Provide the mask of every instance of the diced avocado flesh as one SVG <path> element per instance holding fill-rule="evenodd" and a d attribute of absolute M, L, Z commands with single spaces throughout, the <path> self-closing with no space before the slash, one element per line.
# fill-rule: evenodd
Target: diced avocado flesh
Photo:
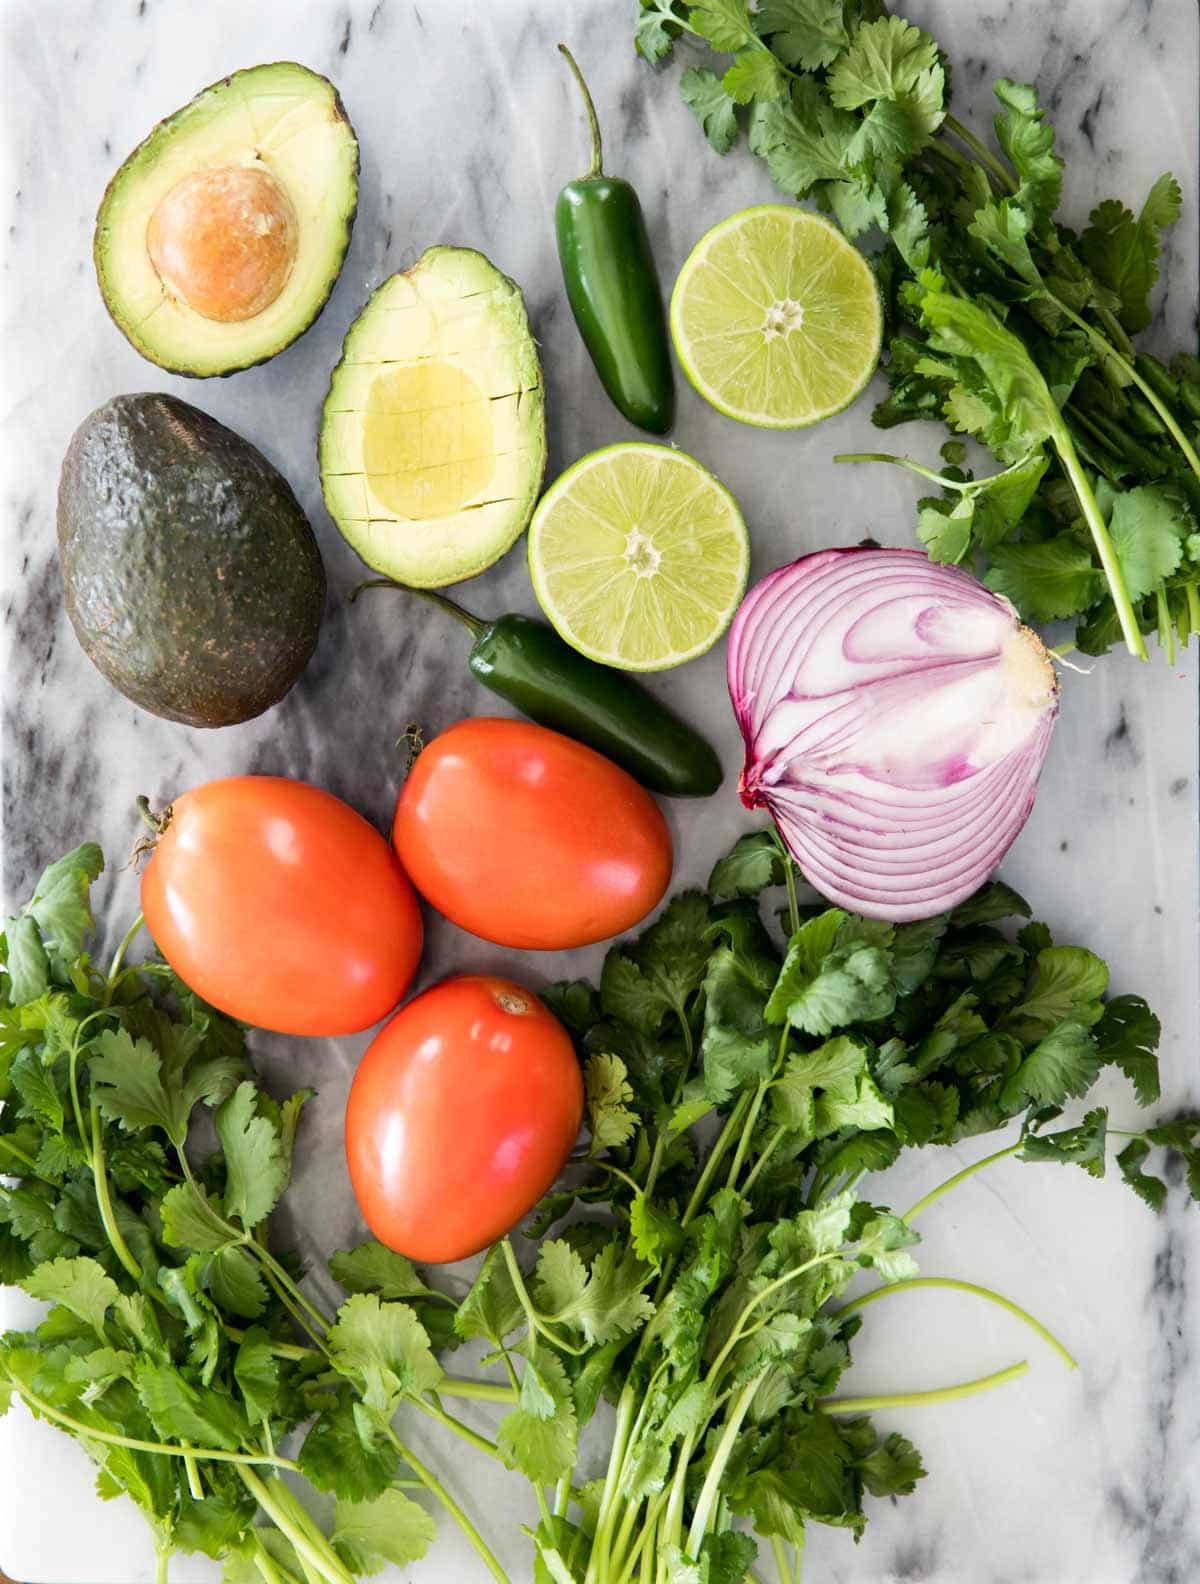
<path fill-rule="evenodd" d="M 339 273 L 347 249 L 357 203 L 358 146 L 334 85 L 298 63 L 282 62 L 245 69 L 208 88 L 151 132 L 113 176 L 98 213 L 94 247 L 97 275 L 107 308 L 118 326 L 141 354 L 168 370 L 202 376 L 228 373 L 272 357 L 308 328 L 322 308 Z M 146 238 L 151 220 L 163 199 L 196 171 L 239 165 L 259 166 L 273 177 L 290 200 L 298 225 L 294 263 L 278 295 L 254 317 L 224 323 L 199 313 L 163 282 L 151 258 Z"/>
<path fill-rule="evenodd" d="M 428 250 L 410 272 L 394 275 L 377 289 L 349 331 L 324 407 L 320 443 L 321 475 L 326 504 L 342 533 L 371 567 L 413 586 L 434 588 L 484 571 L 509 548 L 527 525 L 539 490 L 546 460 L 544 400 L 540 366 L 520 290 L 482 255 L 467 249 L 439 247 Z"/>

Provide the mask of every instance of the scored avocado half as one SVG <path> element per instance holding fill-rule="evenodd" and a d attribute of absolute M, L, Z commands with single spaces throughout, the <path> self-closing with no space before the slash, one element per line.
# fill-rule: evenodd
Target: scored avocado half
<path fill-rule="evenodd" d="M 302 334 L 317 317 L 338 277 L 348 246 L 357 204 L 358 144 L 336 90 L 328 80 L 297 63 L 281 62 L 242 70 L 204 90 L 184 107 L 158 124 L 114 174 L 99 209 L 94 242 L 95 265 L 103 299 L 115 323 L 143 356 L 173 372 L 198 376 L 227 374 L 270 358 Z"/>
<path fill-rule="evenodd" d="M 320 470 L 326 506 L 342 533 L 369 566 L 410 585 L 435 588 L 483 571 L 509 549 L 529 522 L 547 461 L 542 373 L 520 289 L 476 250 L 434 246 L 409 271 L 392 276 L 376 290 L 350 329 L 324 405 L 320 439 Z"/>

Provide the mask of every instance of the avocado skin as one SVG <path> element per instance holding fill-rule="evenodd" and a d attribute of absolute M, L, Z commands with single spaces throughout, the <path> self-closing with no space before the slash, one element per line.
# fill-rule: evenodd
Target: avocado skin
<path fill-rule="evenodd" d="M 216 727 L 250 720 L 281 700 L 302 672 L 317 644 L 326 586 L 324 568 L 312 528 L 286 480 L 251 444 L 206 414 L 171 396 L 147 393 L 113 397 L 83 421 L 70 443 L 61 471 L 58 498 L 58 535 L 67 611 L 84 652 L 113 686 L 148 712 L 193 726 Z"/>

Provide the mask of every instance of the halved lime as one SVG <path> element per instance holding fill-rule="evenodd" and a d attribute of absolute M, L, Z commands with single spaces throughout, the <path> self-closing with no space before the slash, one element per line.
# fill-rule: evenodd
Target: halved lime
<path fill-rule="evenodd" d="M 529 563 L 535 594 L 550 621 L 565 640 L 592 660 L 633 671 L 664 670 L 696 657 L 710 648 L 725 631 L 744 593 L 749 565 L 749 538 L 739 507 L 730 492 L 701 464 L 677 449 L 648 443 L 622 443 L 587 454 L 556 480 L 537 506 L 529 530 Z"/>
<path fill-rule="evenodd" d="M 677 354 L 690 383 L 717 411 L 742 422 L 764 427 L 785 428 L 806 426 L 843 410 L 863 391 L 878 363 L 882 330 L 882 309 L 876 281 L 867 261 L 833 224 L 811 211 L 783 204 L 753 207 L 734 214 L 703 235 L 681 269 L 671 299 L 670 323 Z"/>

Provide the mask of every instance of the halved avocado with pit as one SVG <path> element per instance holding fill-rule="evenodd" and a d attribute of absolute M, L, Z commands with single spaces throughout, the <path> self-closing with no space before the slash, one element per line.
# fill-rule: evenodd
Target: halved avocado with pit
<path fill-rule="evenodd" d="M 99 209 L 94 242 L 95 265 L 102 295 L 114 322 L 143 356 L 173 372 L 198 376 L 224 375 L 266 360 L 285 348 L 312 324 L 329 296 L 345 258 L 357 205 L 358 143 L 336 90 L 328 80 L 298 63 L 282 62 L 242 70 L 211 86 L 155 128 L 113 176 Z"/>
<path fill-rule="evenodd" d="M 324 405 L 320 439 L 320 470 L 326 505 L 341 532 L 368 565 L 410 586 L 437 587 L 469 577 L 487 568 L 509 548 L 527 525 L 541 484 L 547 457 L 541 367 L 520 290 L 478 251 L 441 245 L 427 250 L 409 272 L 393 275 L 379 287 L 351 326 Z"/>

